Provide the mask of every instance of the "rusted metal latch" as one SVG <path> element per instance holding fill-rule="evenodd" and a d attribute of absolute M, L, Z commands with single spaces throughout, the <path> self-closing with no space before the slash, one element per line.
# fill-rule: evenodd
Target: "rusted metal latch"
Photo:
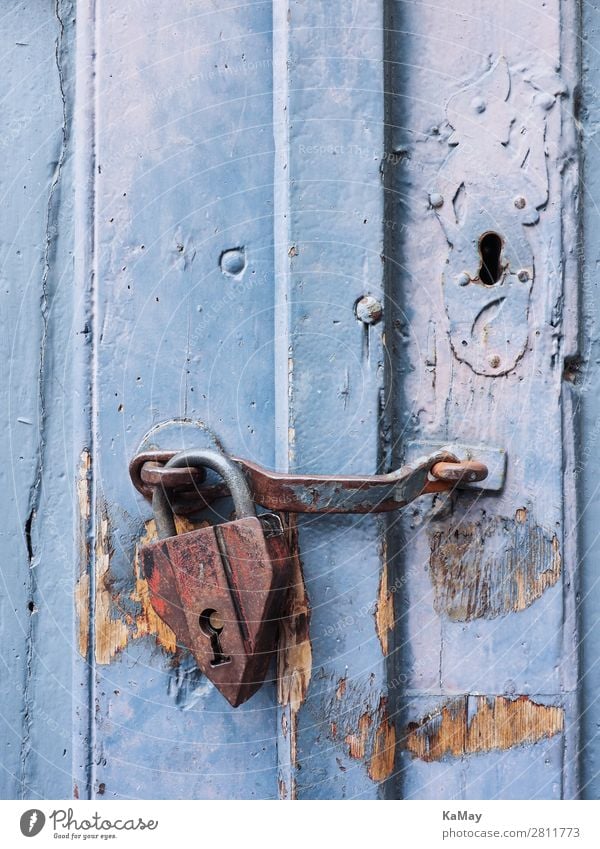
<path fill-rule="evenodd" d="M 488 470 L 485 464 L 476 460 L 460 460 L 448 451 L 439 451 L 396 471 L 382 475 L 350 476 L 289 474 L 272 471 L 243 458 L 230 458 L 242 471 L 254 502 L 270 510 L 303 513 L 359 513 L 382 512 L 400 509 L 424 494 L 448 491 L 465 484 L 483 480 L 487 477 Z M 171 509 L 175 513 L 186 514 L 196 512 L 211 504 L 216 499 L 230 494 L 225 484 L 206 484 L 205 471 L 193 462 L 194 450 L 185 452 L 165 451 L 146 451 L 137 455 L 130 463 L 130 473 L 133 485 L 150 501 L 157 486 L 169 493 Z M 191 461 L 188 466 L 185 460 L 187 455 Z"/>
<path fill-rule="evenodd" d="M 130 465 L 131 478 L 139 491 L 152 500 L 158 539 L 141 546 L 140 557 L 154 610 L 176 634 L 178 643 L 191 651 L 200 669 L 235 708 L 258 691 L 266 677 L 276 648 L 279 622 L 284 615 L 286 594 L 291 577 L 291 561 L 281 518 L 273 512 L 257 516 L 255 503 L 274 511 L 325 513 L 377 512 L 401 508 L 422 494 L 450 490 L 458 485 L 484 479 L 489 471 L 483 463 L 471 460 L 460 462 L 455 456 L 443 450 L 388 475 L 365 476 L 288 475 L 269 471 L 247 460 L 232 458 L 210 448 L 179 452 L 151 451 L 138 454 Z M 235 518 L 222 524 L 205 526 L 178 535 L 173 513 L 195 512 L 225 494 L 233 498 Z M 206 486 L 206 468 L 221 476 L 223 484 Z"/>

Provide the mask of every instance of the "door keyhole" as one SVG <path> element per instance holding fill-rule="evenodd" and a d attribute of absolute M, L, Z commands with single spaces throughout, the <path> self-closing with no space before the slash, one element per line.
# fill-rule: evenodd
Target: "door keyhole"
<path fill-rule="evenodd" d="M 479 249 L 481 260 L 481 264 L 478 276 L 482 284 L 491 286 L 498 282 L 502 274 L 501 258 L 502 244 L 502 239 L 496 232 L 488 232 L 481 236 L 479 243 Z"/>
<path fill-rule="evenodd" d="M 221 643 L 220 638 L 224 626 L 223 621 L 218 612 L 213 609 L 205 609 L 199 617 L 199 626 L 202 631 L 210 640 L 213 657 L 209 664 L 213 667 L 215 667 L 232 662 L 230 657 L 224 654 Z"/>

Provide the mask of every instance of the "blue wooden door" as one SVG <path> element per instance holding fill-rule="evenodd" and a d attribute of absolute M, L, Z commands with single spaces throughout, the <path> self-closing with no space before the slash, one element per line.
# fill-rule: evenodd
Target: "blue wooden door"
<path fill-rule="evenodd" d="M 581 200 L 586 200 L 585 234 L 595 229 L 594 191 L 579 193 L 581 144 L 596 159 L 582 126 L 592 126 L 598 59 L 585 42 L 587 76 L 582 77 L 577 14 L 559 0 L 494 4 L 460 0 L 451 7 L 419 3 L 251 0 L 240 7 L 210 0 L 58 2 L 34 1 L 8 9 L 1 19 L 5 53 L 2 178 L 3 410 L 3 560 L 0 611 L 2 650 L 1 796 L 8 798 L 566 798 L 594 793 L 595 733 L 592 565 L 579 566 L 577 497 L 595 493 L 590 457 L 596 433 L 594 401 L 584 407 L 585 438 L 577 450 L 575 434 L 584 371 L 589 321 L 579 333 L 580 292 L 589 318 L 593 309 L 595 241 L 581 241 Z M 400 515 L 288 517 L 295 585 L 278 653 L 277 680 L 235 711 L 200 673 L 152 607 L 138 560 L 139 545 L 156 534 L 150 510 L 128 481 L 127 464 L 140 445 L 191 446 L 195 440 L 283 471 L 352 474 L 390 470 L 435 443 L 481 446 L 505 458 L 503 478 L 495 490 L 424 498 Z M 584 667 L 579 666 L 580 570 L 584 573 Z M 381 306 L 381 318 L 355 309 L 364 297 Z M 594 3 L 587 5 L 589 36 L 597 41 Z M 581 79 L 589 110 L 578 115 Z M 592 507 L 585 546 L 595 542 Z"/>

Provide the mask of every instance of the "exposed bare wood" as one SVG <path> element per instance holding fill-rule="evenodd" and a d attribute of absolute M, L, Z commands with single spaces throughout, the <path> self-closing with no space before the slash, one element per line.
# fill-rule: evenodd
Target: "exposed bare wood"
<path fill-rule="evenodd" d="M 388 778 L 393 771 L 395 758 L 396 734 L 394 724 L 388 717 L 387 706 L 383 701 L 380 711 L 381 718 L 375 732 L 373 747 L 368 769 L 369 776 L 375 781 L 382 781 Z"/>
<path fill-rule="evenodd" d="M 111 558 L 109 517 L 104 510 L 100 512 L 96 542 L 95 643 L 95 657 L 98 664 L 107 664 L 126 647 L 129 640 L 135 640 L 147 636 L 155 636 L 156 644 L 168 653 L 174 655 L 177 649 L 176 637 L 171 629 L 155 612 L 150 602 L 147 582 L 142 574 L 138 554 L 139 546 L 156 539 L 156 529 L 153 519 L 145 524 L 145 532 L 139 541 L 136 549 L 129 601 L 134 602 L 139 609 L 134 616 L 125 609 L 119 597 L 111 588 L 110 562 Z M 89 576 L 83 575 L 76 586 L 76 602 L 79 619 L 79 649 L 84 657 L 87 653 L 87 637 L 89 622 Z M 198 527 L 184 517 L 177 517 L 176 522 L 178 533 Z"/>
<path fill-rule="evenodd" d="M 336 698 L 339 700 L 343 698 L 345 694 L 347 681 L 346 677 L 339 679 L 336 691 Z"/>
<path fill-rule="evenodd" d="M 95 640 L 94 653 L 97 664 L 109 664 L 113 657 L 126 646 L 129 634 L 129 629 L 127 624 L 115 608 L 114 598 L 110 585 L 110 561 L 112 553 L 110 538 L 110 528 L 108 516 L 103 507 L 97 520 L 96 550 L 95 565 L 96 569 L 95 610 Z"/>
<path fill-rule="evenodd" d="M 345 740 L 348 746 L 350 756 L 361 761 L 365 758 L 369 736 L 370 729 L 373 723 L 373 719 L 369 713 L 364 713 L 359 718 L 357 730 L 353 733 L 346 735 Z"/>
<path fill-rule="evenodd" d="M 483 516 L 479 521 L 459 524 L 450 535 L 446 530 L 433 533 L 431 540 L 430 571 L 435 590 L 435 610 L 455 621 L 468 621 L 479 618 L 494 618 L 511 612 L 524 610 L 558 581 L 561 570 L 561 558 L 558 539 L 554 533 L 536 524 L 530 509 L 518 508 L 513 519 L 501 516 Z"/>
<path fill-rule="evenodd" d="M 375 618 L 377 634 L 382 648 L 383 654 L 387 656 L 389 649 L 389 634 L 393 629 L 395 621 L 394 602 L 394 594 L 389 590 L 388 573 L 388 566 L 384 551 L 382 568 L 379 587 L 378 599 L 375 614 Z"/>
<path fill-rule="evenodd" d="M 312 650 L 309 633 L 310 608 L 305 588 L 299 552 L 295 517 L 288 515 L 286 524 L 292 568 L 291 584 L 288 599 L 288 612 L 281 622 L 278 656 L 278 699 L 280 704 L 289 708 L 282 718 L 282 729 L 285 737 L 289 734 L 291 763 L 295 764 L 297 755 L 296 724 L 298 711 L 305 699 L 312 671 Z"/>
<path fill-rule="evenodd" d="M 78 626 L 78 649 L 82 657 L 87 658 L 89 647 L 90 607 L 90 582 L 88 574 L 82 574 L 76 583 L 75 588 L 75 604 Z"/>

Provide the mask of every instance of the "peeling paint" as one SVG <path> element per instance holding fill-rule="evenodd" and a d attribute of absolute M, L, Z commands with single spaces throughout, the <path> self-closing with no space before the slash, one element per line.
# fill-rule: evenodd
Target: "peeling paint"
<path fill-rule="evenodd" d="M 350 757 L 361 760 L 364 759 L 367 747 L 369 732 L 373 722 L 371 715 L 368 713 L 364 713 L 359 717 L 357 732 L 346 735 L 345 741 L 348 746 Z"/>
<path fill-rule="evenodd" d="M 365 680 L 349 682 L 345 679 L 341 679 L 344 683 L 341 698 L 339 682 L 336 691 L 336 696 L 329 705 L 324 705 L 323 713 L 330 718 L 329 726 L 331 738 L 335 741 L 342 735 L 350 757 L 365 763 L 369 777 L 374 781 L 383 781 L 392 774 L 395 758 L 396 736 L 394 723 L 389 719 L 386 696 L 377 696 L 373 690 L 365 703 L 364 694 L 368 692 L 373 679 L 365 686 Z M 358 714 L 355 706 L 360 701 L 363 710 Z M 377 701 L 373 702 L 373 696 Z"/>
<path fill-rule="evenodd" d="M 87 658 L 89 649 L 90 609 L 90 583 L 88 574 L 82 574 L 75 586 L 75 603 L 78 626 L 78 647 L 80 655 L 84 658 Z"/>
<path fill-rule="evenodd" d="M 384 550 L 383 566 L 380 578 L 378 597 L 375 613 L 376 630 L 384 656 L 387 656 L 389 651 L 389 633 L 393 630 L 395 621 L 394 600 L 394 594 L 389 590 L 388 573 L 388 567 Z"/>
<path fill-rule="evenodd" d="M 95 600 L 95 619 L 94 626 L 95 641 L 94 652 L 97 664 L 109 664 L 114 656 L 126 646 L 129 634 L 129 628 L 116 609 L 110 587 L 110 561 L 112 554 L 109 519 L 104 509 L 102 510 L 97 526 L 95 557 L 95 575 L 96 579 Z"/>
<path fill-rule="evenodd" d="M 561 558 L 557 535 L 535 523 L 530 510 L 523 507 L 517 510 L 514 519 L 500 516 L 484 516 L 480 521 L 459 525 L 450 535 L 445 531 L 432 533 L 429 566 L 435 592 L 435 610 L 455 621 L 469 621 L 479 618 L 490 619 L 527 608 L 558 580 L 561 572 Z"/>
<path fill-rule="evenodd" d="M 389 720 L 386 704 L 383 700 L 380 709 L 381 718 L 375 733 L 372 753 L 369 764 L 368 773 L 371 779 L 375 781 L 382 781 L 388 778 L 393 770 L 395 757 L 396 735 L 394 724 Z"/>
<path fill-rule="evenodd" d="M 297 758 L 297 714 L 306 697 L 312 670 L 312 649 L 309 637 L 310 608 L 304 582 L 298 547 L 297 529 L 294 516 L 289 516 L 285 524 L 288 536 L 288 543 L 292 565 L 292 576 L 287 608 L 287 614 L 281 621 L 278 655 L 278 700 L 281 705 L 288 708 L 289 717 L 284 728 L 289 735 L 290 755 L 290 763 L 294 768 Z M 293 797 L 295 792 L 292 787 L 290 792 Z"/>
<path fill-rule="evenodd" d="M 466 695 L 454 699 L 443 706 L 440 711 L 407 726 L 404 747 L 415 756 L 425 761 L 437 761 L 446 756 L 458 757 L 495 750 L 505 750 L 551 737 L 563 731 L 564 723 L 564 711 L 562 707 L 538 704 L 525 695 L 513 699 L 501 696 L 474 696 Z"/>

